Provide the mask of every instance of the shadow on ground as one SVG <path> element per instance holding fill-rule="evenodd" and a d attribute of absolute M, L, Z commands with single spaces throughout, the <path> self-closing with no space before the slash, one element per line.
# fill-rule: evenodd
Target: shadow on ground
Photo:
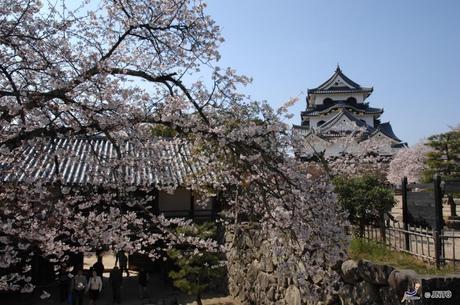
<path fill-rule="evenodd" d="M 150 278 L 148 285 L 148 298 L 142 300 L 139 296 L 137 276 L 133 273 L 130 277 L 124 277 L 122 289 L 122 304 L 127 305 L 145 305 L 150 304 L 155 305 L 192 304 L 195 298 L 186 295 L 166 283 L 159 275 L 155 275 Z M 68 304 L 65 302 L 60 302 L 57 284 L 47 287 L 39 288 L 32 294 L 0 295 L 0 305 L 49 305 Z M 203 295 L 204 305 L 240 305 L 224 295 L 215 294 L 207 294 Z M 104 288 L 96 305 L 112 305 L 112 291 L 109 283 L 108 274 L 104 274 Z M 52 295 L 44 300 L 39 298 L 44 289 Z M 89 305 L 88 295 L 85 293 L 84 305 Z"/>

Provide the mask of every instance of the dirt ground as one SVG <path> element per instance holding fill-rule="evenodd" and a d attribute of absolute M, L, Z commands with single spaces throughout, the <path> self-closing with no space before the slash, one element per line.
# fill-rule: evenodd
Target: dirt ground
<path fill-rule="evenodd" d="M 121 296 L 123 305 L 197 305 L 193 296 L 186 295 L 173 287 L 159 274 L 150 274 L 147 290 L 148 297 L 144 299 L 140 299 L 139 294 L 137 272 L 131 269 L 129 278 L 124 274 Z M 68 302 L 60 302 L 60 295 L 57 283 L 46 287 L 40 287 L 31 295 L 18 294 L 16 295 L 0 295 L 0 305 L 66 305 Z M 115 264 L 115 258 L 111 253 L 103 255 L 103 263 L 106 270 L 103 277 L 103 289 L 99 299 L 95 305 L 113 305 L 112 292 L 109 280 L 109 273 Z M 243 305 L 224 294 L 215 294 L 203 294 L 203 305 Z M 84 257 L 84 269 L 88 269 L 93 265 L 96 260 L 95 256 Z M 88 295 L 85 293 L 83 305 L 89 305 Z M 39 298 L 45 291 L 51 295 L 45 299 Z"/>
<path fill-rule="evenodd" d="M 221 298 L 211 298 L 203 300 L 203 305 L 242 305 L 241 303 L 229 297 L 223 297 Z M 195 302 L 191 302 L 193 303 L 187 303 L 187 305 L 194 305 L 198 304 Z"/>

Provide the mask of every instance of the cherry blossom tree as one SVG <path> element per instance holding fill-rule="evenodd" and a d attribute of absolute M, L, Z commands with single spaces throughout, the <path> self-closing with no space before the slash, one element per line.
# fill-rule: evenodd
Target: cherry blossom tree
<path fill-rule="evenodd" d="M 249 83 L 249 78 L 238 74 L 231 68 L 218 68 L 219 45 L 223 40 L 218 27 L 205 11 L 206 4 L 197 0 L 117 0 L 83 1 L 78 7 L 54 2 L 41 3 L 37 0 L 0 0 L 0 158 L 13 168 L 18 155 L 32 145 L 37 153 L 53 139 L 62 138 L 103 136 L 115 146 L 117 157 L 102 163 L 96 153 L 90 171 L 104 165 L 116 173 L 113 179 L 100 178 L 104 191 L 96 187 L 70 188 L 62 181 L 62 174 L 57 170 L 53 183 L 3 183 L 0 199 L 0 290 L 20 290 L 26 293 L 34 289 L 29 275 L 31 255 L 38 254 L 58 264 L 68 261 L 68 252 L 86 252 L 103 247 L 135 253 L 145 253 L 155 260 L 176 243 L 186 243 L 207 251 L 217 251 L 220 247 L 213 241 L 174 235 L 176 226 L 193 226 L 190 221 L 154 215 L 146 203 L 149 199 L 132 195 L 137 191 L 148 193 L 153 185 L 132 186 L 124 177 L 125 165 L 135 162 L 126 152 L 123 143 L 130 141 L 130 150 L 141 151 L 162 142 L 151 138 L 159 134 L 167 134 L 169 142 L 189 147 L 191 154 L 183 157 L 192 170 L 183 184 L 154 185 L 156 189 L 172 191 L 181 185 L 191 189 L 202 203 L 220 193 L 230 222 L 238 223 L 243 218 L 260 222 L 271 231 L 274 251 L 286 258 L 286 265 L 278 271 L 288 270 L 296 259 L 302 260 L 308 268 L 299 275 L 307 298 L 319 298 L 329 287 L 320 289 L 312 278 L 319 273 L 324 275 L 324 283 L 332 282 L 337 276 L 330 267 L 343 257 L 348 242 L 344 232 L 345 218 L 338 209 L 326 175 L 311 176 L 307 165 L 292 157 L 291 153 L 297 143 L 292 140 L 290 129 L 282 120 L 291 101 L 278 110 L 273 110 L 267 103 L 254 101 L 239 93 L 238 88 Z M 287 236 L 295 246 L 287 247 L 280 240 Z M 55 152 L 56 169 L 64 157 Z M 154 165 L 161 166 L 161 160 L 149 160 Z M 203 74 L 210 78 L 203 82 Z"/>
<path fill-rule="evenodd" d="M 318 151 L 310 141 L 308 137 L 306 137 L 300 133 L 294 133 L 294 138 L 295 146 L 300 153 L 307 151 L 312 151 L 312 155 L 310 159 L 315 161 L 311 164 L 320 163 L 323 170 L 317 167 L 317 171 L 323 172 L 331 177 L 340 176 L 358 176 L 366 174 L 376 175 L 384 179 L 390 162 L 392 157 L 376 153 L 379 149 L 379 142 L 368 139 L 368 132 L 366 127 L 357 126 L 356 124 L 350 122 L 334 130 L 335 134 L 341 134 L 341 137 L 331 137 L 327 140 L 340 152 L 336 155 L 326 155 L 324 151 Z M 318 131 L 311 130 L 314 135 Z"/>
<path fill-rule="evenodd" d="M 398 152 L 390 163 L 387 176 L 388 181 L 393 184 L 400 184 L 402 179 L 402 178 L 406 176 L 409 182 L 419 182 L 422 177 L 423 172 L 425 168 L 425 163 L 427 159 L 427 155 L 432 149 L 423 142 L 421 142 L 409 148 L 404 148 L 398 151 Z"/>

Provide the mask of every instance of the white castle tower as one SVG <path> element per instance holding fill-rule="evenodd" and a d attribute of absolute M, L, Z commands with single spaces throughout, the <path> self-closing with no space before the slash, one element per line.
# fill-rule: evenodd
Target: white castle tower
<path fill-rule="evenodd" d="M 394 133 L 389 122 L 381 123 L 379 119 L 383 112 L 383 108 L 371 108 L 366 100 L 373 93 L 373 88 L 362 87 L 344 75 L 339 66 L 338 66 L 334 74 L 326 81 L 316 88 L 308 90 L 306 111 L 301 112 L 301 125 L 294 125 L 294 133 L 305 138 L 307 144 L 302 151 L 296 153 L 301 158 L 310 158 L 316 153 L 323 153 L 326 157 L 339 155 L 345 153 L 357 155 L 370 150 L 380 155 L 391 156 L 399 149 L 406 146 Z"/>

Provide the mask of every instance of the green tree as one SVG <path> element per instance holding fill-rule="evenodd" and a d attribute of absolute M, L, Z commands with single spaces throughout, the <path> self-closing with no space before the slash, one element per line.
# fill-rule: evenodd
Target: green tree
<path fill-rule="evenodd" d="M 426 182 L 431 182 L 435 174 L 440 175 L 445 180 L 455 180 L 460 178 L 460 128 L 456 128 L 448 132 L 435 135 L 429 137 L 427 145 L 434 149 L 428 153 L 426 163 L 425 161 L 426 168 L 423 174 L 423 177 Z"/>
<path fill-rule="evenodd" d="M 179 247 L 168 250 L 168 256 L 174 263 L 177 269 L 169 272 L 169 276 L 173 281 L 174 286 L 187 294 L 196 296 L 197 305 L 202 305 L 201 297 L 203 292 L 213 283 L 219 283 L 225 275 L 225 269 L 222 263 L 222 253 L 210 252 L 198 252 L 191 248 L 183 247 Z M 216 234 L 216 225 L 213 223 L 206 223 L 196 226 L 195 231 L 185 230 L 178 228 L 177 230 L 179 234 L 184 234 L 188 236 L 200 237 L 204 239 L 215 238 Z"/>
<path fill-rule="evenodd" d="M 167 138 L 172 138 L 177 136 L 179 134 L 173 128 L 163 125 L 156 125 L 151 129 L 153 136 Z"/>
<path fill-rule="evenodd" d="M 335 191 L 338 197 L 338 201 L 344 210 L 348 212 L 348 219 L 353 224 L 358 225 L 358 235 L 363 237 L 365 225 L 373 223 L 383 224 L 385 214 L 388 213 L 395 204 L 394 196 L 392 191 L 386 187 L 384 183 L 376 175 L 363 175 L 355 177 L 337 177 L 334 179 Z"/>

